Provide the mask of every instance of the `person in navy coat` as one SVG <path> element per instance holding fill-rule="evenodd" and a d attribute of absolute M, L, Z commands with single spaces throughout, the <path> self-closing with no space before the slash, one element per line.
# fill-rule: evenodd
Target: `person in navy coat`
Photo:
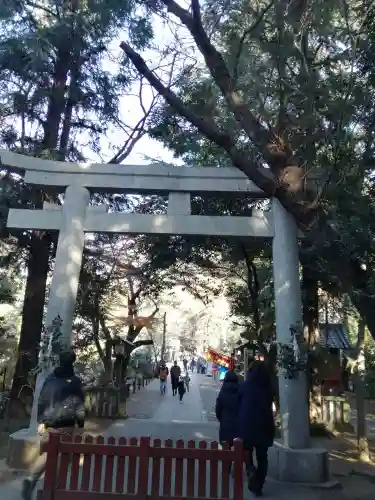
<path fill-rule="evenodd" d="M 238 378 L 236 373 L 232 371 L 228 371 L 225 376 L 221 389 L 217 398 L 215 408 L 216 416 L 220 424 L 219 431 L 219 440 L 222 445 L 225 441 L 229 446 L 233 446 L 233 440 L 238 436 L 237 421 L 238 413 L 240 402 L 240 387 Z"/>
<path fill-rule="evenodd" d="M 257 496 L 261 496 L 267 473 L 268 465 L 268 448 L 273 445 L 275 434 L 275 427 L 273 411 L 273 393 L 270 373 L 266 364 L 261 361 L 255 361 L 252 365 L 246 379 L 241 388 L 241 396 L 238 417 L 238 430 L 237 435 L 243 442 L 244 449 L 248 451 L 249 455 L 249 459 L 247 464 L 248 480 L 248 489 Z M 256 455 L 257 467 L 254 466 L 253 455 L 254 450 Z"/>

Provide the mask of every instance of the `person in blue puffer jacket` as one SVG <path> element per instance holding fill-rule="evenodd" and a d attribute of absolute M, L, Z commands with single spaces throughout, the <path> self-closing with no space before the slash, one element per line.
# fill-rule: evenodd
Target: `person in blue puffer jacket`
<path fill-rule="evenodd" d="M 257 496 L 262 496 L 262 492 L 266 477 L 268 468 L 268 450 L 273 444 L 275 436 L 275 427 L 273 411 L 273 394 L 271 378 L 269 370 L 266 364 L 262 361 L 257 360 L 252 364 L 246 379 L 241 388 L 241 400 L 237 419 L 238 428 L 237 437 L 242 439 L 244 448 L 249 454 L 249 459 L 247 464 L 248 480 L 248 489 Z M 256 468 L 253 461 L 253 452 L 255 451 L 257 462 Z"/>
<path fill-rule="evenodd" d="M 67 434 L 73 434 L 76 427 L 80 428 L 84 427 L 85 414 L 84 405 L 84 396 L 81 379 L 75 375 L 74 368 L 74 364 L 76 360 L 76 356 L 73 350 L 69 350 L 60 354 L 59 361 L 59 366 L 47 377 L 42 388 L 38 403 L 38 422 L 42 428 L 41 437 L 41 444 L 45 443 L 49 437 L 49 433 L 54 431 Z M 31 468 L 29 477 L 25 479 L 23 483 L 22 496 L 24 500 L 31 500 L 34 488 L 37 482 L 44 472 L 46 464 L 47 454 L 43 452 L 36 460 Z"/>
<path fill-rule="evenodd" d="M 219 430 L 219 440 L 221 444 L 228 443 L 231 448 L 234 440 L 238 434 L 237 424 L 237 420 L 240 403 L 240 386 L 238 377 L 236 373 L 232 371 L 228 371 L 225 375 L 224 381 L 216 401 L 215 412 L 220 425 Z"/>

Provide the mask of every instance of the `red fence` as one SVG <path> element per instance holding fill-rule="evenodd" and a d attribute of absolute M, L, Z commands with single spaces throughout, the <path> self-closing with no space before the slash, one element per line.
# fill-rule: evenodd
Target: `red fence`
<path fill-rule="evenodd" d="M 235 441 L 234 450 L 220 449 L 217 442 L 200 441 L 197 448 L 195 441 L 189 441 L 186 447 L 184 440 L 177 441 L 174 447 L 172 439 L 162 442 L 159 438 L 152 441 L 147 437 L 126 439 L 121 437 L 117 443 L 115 438 L 109 437 L 106 443 L 104 437 L 75 436 L 74 440 L 69 436 L 51 434 L 50 439 L 45 448 L 47 452 L 47 463 L 43 490 L 38 492 L 38 500 L 162 500 L 228 499 L 243 500 L 243 450 L 241 441 Z M 232 475 L 230 468 L 233 462 Z"/>

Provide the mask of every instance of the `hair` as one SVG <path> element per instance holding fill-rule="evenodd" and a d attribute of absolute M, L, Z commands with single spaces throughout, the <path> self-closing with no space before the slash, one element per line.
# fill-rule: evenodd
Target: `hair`
<path fill-rule="evenodd" d="M 236 382 L 236 384 L 239 380 L 237 375 L 234 371 L 230 370 L 231 371 L 227 371 L 224 378 L 224 382 Z"/>
<path fill-rule="evenodd" d="M 251 365 L 249 370 L 249 374 L 254 374 L 256 380 L 263 380 L 267 385 L 271 385 L 271 374 L 269 369 L 269 365 L 265 362 L 260 360 L 255 360 Z"/>
<path fill-rule="evenodd" d="M 249 370 L 252 372 L 268 373 L 268 370 L 265 362 L 261 360 L 254 360 L 251 364 Z"/>
<path fill-rule="evenodd" d="M 76 355 L 73 349 L 71 349 L 60 353 L 59 359 L 59 363 L 61 367 L 67 367 L 71 366 L 75 363 L 76 359 Z"/>

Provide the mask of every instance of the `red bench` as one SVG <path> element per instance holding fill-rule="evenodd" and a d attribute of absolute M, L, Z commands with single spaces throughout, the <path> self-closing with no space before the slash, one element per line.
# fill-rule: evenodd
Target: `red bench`
<path fill-rule="evenodd" d="M 185 447 L 185 441 L 179 440 L 174 447 L 172 439 L 164 442 L 155 438 L 152 443 L 149 437 L 127 439 L 122 437 L 117 441 L 111 436 L 107 441 L 101 436 L 95 439 L 91 436 L 75 436 L 74 440 L 69 436 L 51 433 L 49 441 L 44 448 L 47 453 L 47 462 L 43 489 L 38 492 L 37 500 L 181 500 L 208 499 L 215 500 L 224 499 L 243 500 L 243 450 L 241 441 L 235 441 L 234 450 L 220 449 L 217 442 L 200 441 L 197 448 L 195 441 L 189 441 Z M 233 463 L 233 478 L 232 480 L 229 463 Z"/>

